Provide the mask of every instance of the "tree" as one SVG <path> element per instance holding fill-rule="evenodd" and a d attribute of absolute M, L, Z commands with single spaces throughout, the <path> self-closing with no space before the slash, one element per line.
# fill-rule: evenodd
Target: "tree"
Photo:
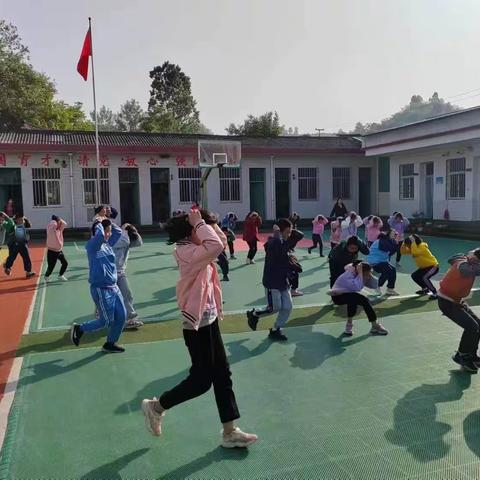
<path fill-rule="evenodd" d="M 98 127 L 99 131 L 114 131 L 118 130 L 116 122 L 116 116 L 111 109 L 106 107 L 107 106 L 102 106 L 97 112 L 97 117 Z M 95 116 L 94 111 L 90 111 L 90 117 L 93 123 L 95 121 Z"/>
<path fill-rule="evenodd" d="M 231 135 L 260 136 L 279 136 L 285 131 L 285 127 L 280 124 L 278 112 L 269 111 L 257 117 L 256 116 L 249 114 L 243 125 L 236 125 L 232 123 L 226 129 L 227 133 Z"/>
<path fill-rule="evenodd" d="M 0 19 L 0 128 L 9 130 L 21 128 L 26 124 L 40 128 L 57 128 L 56 125 L 68 125 L 71 129 L 87 128 L 89 123 L 79 105 L 70 106 L 63 102 L 55 100 L 56 89 L 52 80 L 44 74 L 36 71 L 29 62 L 28 48 L 23 44 L 15 26 Z"/>
<path fill-rule="evenodd" d="M 126 101 L 120 108 L 120 110 L 115 119 L 115 123 L 118 130 L 123 131 L 140 131 L 142 123 L 145 117 L 145 113 L 139 103 L 135 99 L 131 99 Z"/>
<path fill-rule="evenodd" d="M 149 100 L 147 117 L 143 124 L 145 128 L 150 128 L 150 131 L 163 131 L 162 128 L 176 129 L 172 131 L 182 133 L 198 133 L 200 129 L 200 125 L 199 112 L 196 108 L 196 102 L 193 97 L 191 91 L 191 82 L 189 77 L 183 72 L 179 66 L 166 61 L 160 66 L 156 66 L 149 74 L 152 80 Z"/>
<path fill-rule="evenodd" d="M 419 95 L 412 95 L 410 102 L 399 111 L 378 123 L 375 122 L 363 124 L 358 121 L 354 129 L 349 133 L 366 134 L 423 120 L 429 118 L 459 110 L 459 107 L 450 103 L 439 97 L 438 93 L 434 92 L 427 102 Z"/>

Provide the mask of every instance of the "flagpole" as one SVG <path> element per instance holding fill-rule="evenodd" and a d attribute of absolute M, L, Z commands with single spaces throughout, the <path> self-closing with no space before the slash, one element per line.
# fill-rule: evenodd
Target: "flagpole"
<path fill-rule="evenodd" d="M 97 180 L 96 185 L 97 183 L 97 205 L 101 205 L 101 191 L 100 184 L 101 180 L 100 175 L 100 168 L 99 145 L 98 120 L 97 116 L 96 97 L 95 80 L 94 65 L 93 42 L 93 37 L 91 27 L 91 17 L 88 17 L 91 42 L 91 57 L 92 75 L 93 97 L 94 111 L 95 133 L 96 159 Z"/>

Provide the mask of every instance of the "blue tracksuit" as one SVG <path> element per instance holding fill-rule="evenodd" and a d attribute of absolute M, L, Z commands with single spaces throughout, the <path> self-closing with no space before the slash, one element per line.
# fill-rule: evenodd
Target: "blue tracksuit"
<path fill-rule="evenodd" d="M 96 227 L 95 235 L 88 240 L 86 247 L 89 265 L 89 281 L 91 294 L 99 313 L 99 319 L 86 322 L 81 325 L 81 330 L 85 332 L 98 330 L 107 326 L 109 329 L 107 337 L 107 343 L 113 343 L 117 342 L 121 334 L 126 318 L 126 313 L 123 298 L 117 285 L 117 279 L 116 258 L 112 247 L 117 243 L 121 236 L 122 232 L 118 226 L 112 224 L 112 232 L 111 236 L 107 242 L 105 242 L 103 225 L 99 224 Z"/>

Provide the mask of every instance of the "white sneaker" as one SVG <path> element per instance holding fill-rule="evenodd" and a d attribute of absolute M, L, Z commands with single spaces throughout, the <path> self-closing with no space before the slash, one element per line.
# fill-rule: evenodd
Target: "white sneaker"
<path fill-rule="evenodd" d="M 45 276 L 44 279 L 45 283 L 49 283 L 50 279 L 50 277 Z"/>
<path fill-rule="evenodd" d="M 155 396 L 153 399 L 143 399 L 141 406 L 142 410 L 145 416 L 145 425 L 147 429 L 150 433 L 155 436 L 160 436 L 162 432 L 162 422 L 165 415 L 165 411 L 160 414 L 154 410 L 154 404 L 158 402 L 158 400 Z"/>
<path fill-rule="evenodd" d="M 67 281 L 69 280 L 63 275 L 59 275 L 58 278 L 58 280 L 66 282 Z"/>
<path fill-rule="evenodd" d="M 386 293 L 386 295 L 391 296 L 399 296 L 399 293 L 397 292 L 393 289 L 387 288 Z"/>
<path fill-rule="evenodd" d="M 245 263 L 248 265 L 249 263 L 250 265 L 252 261 L 248 258 L 247 258 Z"/>
<path fill-rule="evenodd" d="M 251 259 L 250 262 L 250 264 L 255 264 L 256 263 L 254 259 Z"/>
<path fill-rule="evenodd" d="M 221 446 L 225 448 L 234 448 L 236 447 L 243 448 L 247 447 L 257 441 L 258 437 L 254 434 L 245 433 L 237 427 L 228 435 L 223 434 L 222 438 L 222 442 Z"/>
<path fill-rule="evenodd" d="M 375 288 L 375 294 L 378 296 L 382 296 L 383 294 L 383 293 L 380 287 L 379 286 L 376 290 Z"/>
<path fill-rule="evenodd" d="M 292 297 L 302 296 L 305 294 L 301 291 L 297 290 L 293 290 L 292 289 L 291 294 Z"/>

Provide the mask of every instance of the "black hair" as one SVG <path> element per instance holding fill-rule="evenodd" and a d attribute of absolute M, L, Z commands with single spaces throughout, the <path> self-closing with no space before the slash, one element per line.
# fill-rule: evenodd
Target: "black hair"
<path fill-rule="evenodd" d="M 102 221 L 98 220 L 95 221 L 92 226 L 91 231 L 92 236 L 94 236 L 96 233 L 96 227 L 99 223 L 100 224 L 102 225 L 104 229 L 110 227 L 112 224 L 111 220 L 107 218 L 108 219 L 103 219 Z"/>
<path fill-rule="evenodd" d="M 105 208 L 106 207 L 102 205 L 98 205 L 100 206 L 97 206 L 94 210 L 95 215 L 99 214 L 101 210 Z"/>
<path fill-rule="evenodd" d="M 54 215 L 52 215 L 51 218 L 51 220 L 53 220 L 58 222 L 59 218 L 58 216 Z"/>
<path fill-rule="evenodd" d="M 478 248 L 474 250 L 474 254 L 479 260 L 480 258 L 480 248 Z"/>
<path fill-rule="evenodd" d="M 290 228 L 292 227 L 292 223 L 290 220 L 283 218 L 282 218 L 277 222 L 276 223 L 279 228 L 280 232 L 282 232 L 288 228 Z"/>
<path fill-rule="evenodd" d="M 135 226 L 130 224 L 125 225 L 125 229 L 131 242 L 136 242 L 139 236 L 138 232 Z"/>
<path fill-rule="evenodd" d="M 412 237 L 414 238 L 416 245 L 420 245 L 421 244 L 423 240 L 422 239 L 419 235 L 415 234 L 413 234 Z"/>
<path fill-rule="evenodd" d="M 169 236 L 167 243 L 172 244 L 176 243 L 189 237 L 192 233 L 193 229 L 188 220 L 188 214 L 185 213 L 171 218 L 166 221 L 163 227 Z M 217 216 L 213 213 L 204 209 L 199 209 L 201 215 L 206 224 L 211 225 L 217 224 Z"/>
<path fill-rule="evenodd" d="M 360 242 L 358 237 L 354 235 L 351 235 L 347 240 L 346 245 L 355 245 L 359 247 L 360 246 Z"/>

